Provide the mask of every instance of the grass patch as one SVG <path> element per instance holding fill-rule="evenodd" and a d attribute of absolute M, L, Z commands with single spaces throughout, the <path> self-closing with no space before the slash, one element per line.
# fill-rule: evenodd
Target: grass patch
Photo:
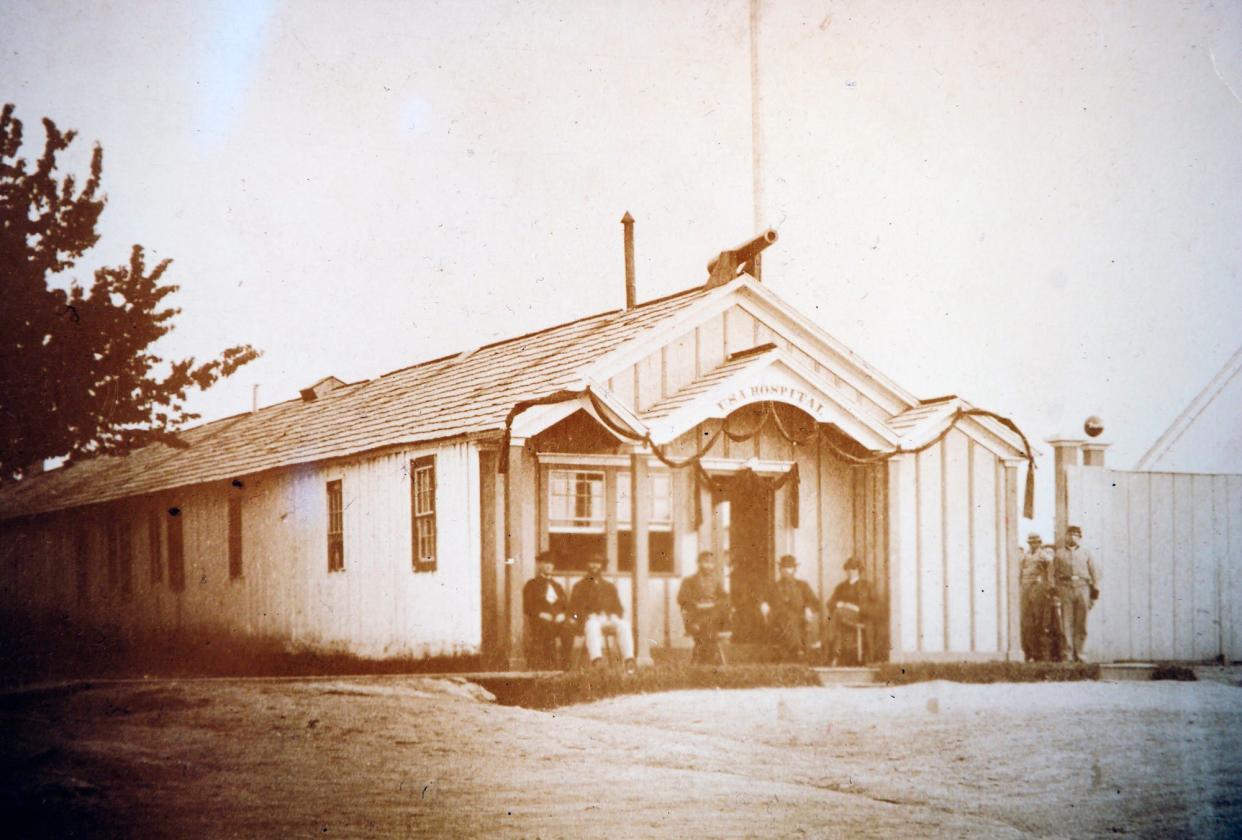
<path fill-rule="evenodd" d="M 485 678 L 476 681 L 494 694 L 499 704 L 541 709 L 595 701 L 614 696 L 693 689 L 737 689 L 746 688 L 819 686 L 819 681 L 813 669 L 795 664 L 773 665 L 692 666 L 667 664 L 639 670 L 637 674 L 627 675 L 616 669 L 587 669 L 554 674 L 535 674 L 510 678 Z"/>
<path fill-rule="evenodd" d="M 1151 675 L 1151 680 L 1176 681 L 1197 681 L 1197 676 L 1191 668 L 1181 665 L 1170 663 L 1159 663 L 1155 667 Z"/>
<path fill-rule="evenodd" d="M 1017 662 L 948 662 L 938 663 L 885 664 L 878 666 L 877 683 L 900 685 L 936 680 L 981 684 L 990 683 L 1051 682 L 1097 680 L 1101 671 L 1097 663 Z"/>

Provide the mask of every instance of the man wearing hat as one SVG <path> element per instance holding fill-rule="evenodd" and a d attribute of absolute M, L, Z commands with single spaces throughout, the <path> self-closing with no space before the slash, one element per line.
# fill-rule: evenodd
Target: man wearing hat
<path fill-rule="evenodd" d="M 1044 659 L 1047 654 L 1044 646 L 1043 607 L 1046 594 L 1047 570 L 1042 564 L 1042 539 L 1038 533 L 1032 532 L 1027 537 L 1028 548 L 1023 552 L 1020 565 L 1020 612 L 1021 618 L 1020 631 L 1021 645 L 1026 661 L 1036 661 Z"/>
<path fill-rule="evenodd" d="M 796 577 L 797 560 L 791 555 L 784 555 L 779 562 L 779 579 L 769 589 L 759 604 L 760 612 L 776 645 L 780 648 L 782 660 L 801 661 L 805 660 L 810 631 L 820 612 L 818 600 L 808 583 Z"/>
<path fill-rule="evenodd" d="M 836 587 L 828 600 L 828 616 L 832 643 L 831 664 L 852 665 L 862 665 L 865 659 L 864 640 L 866 622 L 870 619 L 871 597 L 869 586 L 861 580 L 862 564 L 854 557 L 849 557 L 844 567 L 848 577 Z"/>
<path fill-rule="evenodd" d="M 553 577 L 555 555 L 550 550 L 539 553 L 536 561 L 537 575 L 525 584 L 523 591 L 523 609 L 526 620 L 530 657 L 534 666 L 546 668 L 556 666 L 567 669 L 574 636 L 573 624 L 569 616 L 569 601 L 564 589 Z"/>
<path fill-rule="evenodd" d="M 1087 618 L 1089 610 L 1099 596 L 1099 578 L 1091 553 L 1081 546 L 1082 528 L 1071 524 L 1066 531 L 1065 545 L 1055 553 L 1054 572 L 1060 602 L 1065 651 L 1076 663 L 1080 661 L 1087 634 Z"/>
<path fill-rule="evenodd" d="M 699 553 L 697 563 L 698 571 L 682 580 L 677 597 L 686 633 L 694 639 L 694 647 L 691 664 L 717 664 L 722 662 L 719 640 L 721 633 L 728 629 L 731 612 L 729 594 L 725 590 L 716 568 L 715 556 L 709 550 Z"/>

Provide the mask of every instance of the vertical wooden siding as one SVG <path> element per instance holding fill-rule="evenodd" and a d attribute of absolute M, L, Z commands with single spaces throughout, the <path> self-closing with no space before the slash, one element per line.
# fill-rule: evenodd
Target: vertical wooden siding
<path fill-rule="evenodd" d="M 36 617 L 62 614 L 87 625 L 115 628 L 127 634 L 236 634 L 312 648 L 346 651 L 365 656 L 474 653 L 481 642 L 479 470 L 475 447 L 460 442 L 243 479 L 240 489 L 223 482 L 87 510 L 66 511 L 6 525 L 0 543 L 0 583 L 6 590 L 5 605 Z M 414 574 L 411 562 L 409 459 L 433 452 L 437 455 L 438 571 Z M 148 512 L 176 506 L 183 520 L 186 580 L 184 592 L 171 591 L 166 567 L 159 581 L 152 580 L 146 526 Z M 128 523 L 134 531 L 132 594 L 108 586 L 104 537 L 108 521 Z M 338 478 L 344 482 L 345 572 L 328 573 L 326 541 L 327 516 L 326 481 Z M 230 493 L 242 496 L 243 574 L 238 580 L 228 578 L 227 506 Z M 88 572 L 86 598 L 77 598 L 75 529 L 84 525 Z M 161 550 L 167 563 L 166 535 L 161 533 Z"/>
<path fill-rule="evenodd" d="M 1242 657 L 1242 476 L 1117 471 L 1078 465 L 1067 470 L 1069 520 L 1084 528 L 1084 543 L 1092 552 L 1101 576 L 1101 596 L 1089 617 L 1087 646 L 1091 659 L 1205 661 L 1222 655 L 1232 662 Z"/>

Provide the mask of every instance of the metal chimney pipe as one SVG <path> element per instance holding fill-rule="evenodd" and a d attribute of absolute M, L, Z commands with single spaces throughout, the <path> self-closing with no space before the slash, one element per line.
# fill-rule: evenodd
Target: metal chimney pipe
<path fill-rule="evenodd" d="M 636 307 L 636 287 L 634 257 L 634 240 L 633 231 L 634 219 L 627 210 L 621 220 L 624 228 L 625 291 L 626 297 L 626 310 Z"/>
<path fill-rule="evenodd" d="M 251 413 L 257 412 L 259 407 L 259 384 L 252 384 L 252 396 Z"/>

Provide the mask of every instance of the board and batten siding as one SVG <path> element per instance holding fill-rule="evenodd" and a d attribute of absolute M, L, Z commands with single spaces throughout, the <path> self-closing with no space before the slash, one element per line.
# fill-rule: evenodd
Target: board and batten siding
<path fill-rule="evenodd" d="M 725 362 L 729 355 L 764 344 L 771 343 L 790 353 L 802 364 L 832 383 L 835 389 L 845 392 L 862 411 L 881 420 L 890 416 L 882 407 L 847 383 L 801 348 L 796 341 L 765 321 L 762 316 L 739 304 L 703 321 L 666 345 L 654 350 L 641 360 L 610 377 L 607 386 L 612 395 L 629 408 L 640 413 L 661 400 L 674 394 L 687 385 Z"/>
<path fill-rule="evenodd" d="M 239 635 L 305 649 L 347 652 L 365 657 L 477 654 L 481 641 L 480 529 L 478 453 L 473 445 L 458 441 L 241 478 L 238 483 L 218 482 L 80 510 L 71 510 L 6 524 L 2 533 L 0 582 L 7 590 L 4 602 L 35 617 L 65 616 L 75 622 L 114 629 L 136 638 L 150 634 Z M 411 459 L 434 454 L 436 470 L 437 566 L 431 573 L 413 571 L 410 478 Z M 171 507 L 177 509 L 184 537 L 185 587 L 178 593 L 169 586 L 167 526 L 159 528 L 161 563 L 158 579 L 152 571 L 147 522 L 152 511 L 166 521 Z M 327 560 L 327 481 L 342 481 L 345 559 L 344 571 L 329 572 Z M 131 591 L 127 594 L 109 581 L 107 533 L 110 521 L 131 529 Z M 229 577 L 227 515 L 230 494 L 241 499 L 242 576 Z M 86 591 L 78 595 L 78 546 L 83 546 L 87 572 Z"/>
<path fill-rule="evenodd" d="M 1083 527 L 1083 544 L 1091 551 L 1100 577 L 1100 597 L 1089 615 L 1086 653 L 1092 660 L 1242 660 L 1242 475 L 1171 473 L 1114 470 L 1089 466 L 1066 467 L 1069 521 Z"/>
<path fill-rule="evenodd" d="M 918 453 L 895 456 L 887 462 L 886 491 L 888 514 L 887 527 L 892 648 L 894 660 L 1003 658 L 1012 654 L 1011 606 L 1015 581 L 1009 531 L 1016 531 L 1016 469 L 957 429 L 950 431 L 942 441 Z"/>

